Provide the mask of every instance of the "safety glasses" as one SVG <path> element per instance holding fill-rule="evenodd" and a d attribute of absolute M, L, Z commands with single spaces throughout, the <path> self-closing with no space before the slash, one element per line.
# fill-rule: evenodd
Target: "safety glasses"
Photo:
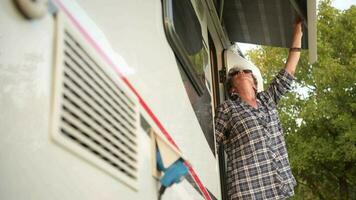
<path fill-rule="evenodd" d="M 229 73 L 229 76 L 234 76 L 238 74 L 242 71 L 243 73 L 248 74 L 252 73 L 252 70 L 244 69 L 246 70 L 237 70 Z"/>

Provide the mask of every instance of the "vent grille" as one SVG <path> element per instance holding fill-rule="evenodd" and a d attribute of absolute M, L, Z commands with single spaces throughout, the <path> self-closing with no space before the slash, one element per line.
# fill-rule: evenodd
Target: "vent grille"
<path fill-rule="evenodd" d="M 98 166 L 105 171 L 123 181 L 134 188 L 136 188 L 137 180 L 137 151 L 138 147 L 137 140 L 137 129 L 139 117 L 137 105 L 137 101 L 126 89 L 120 81 L 117 76 L 112 77 L 107 66 L 100 60 L 98 56 L 93 54 L 93 49 L 82 40 L 74 28 L 70 28 L 70 26 L 64 26 L 59 40 L 60 44 L 60 61 L 57 62 L 56 86 L 55 91 L 58 93 L 56 99 L 57 113 L 53 136 L 55 140 Z"/>

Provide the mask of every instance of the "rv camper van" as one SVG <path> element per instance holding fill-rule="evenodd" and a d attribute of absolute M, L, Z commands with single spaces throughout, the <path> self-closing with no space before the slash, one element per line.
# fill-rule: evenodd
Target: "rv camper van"
<path fill-rule="evenodd" d="M 0 200 L 94 199 L 138 200 L 153 199 L 203 199 L 210 200 L 227 198 L 224 186 L 224 154 L 217 154 L 214 136 L 214 109 L 225 99 L 224 82 L 227 70 L 234 65 L 243 64 L 249 66 L 258 75 L 257 80 L 263 82 L 258 67 L 247 61 L 236 43 L 240 42 L 281 47 L 290 47 L 293 23 L 298 16 L 304 19 L 304 31 L 303 48 L 308 49 L 311 62 L 316 59 L 316 0 L 129 0 L 0 0 Z"/>

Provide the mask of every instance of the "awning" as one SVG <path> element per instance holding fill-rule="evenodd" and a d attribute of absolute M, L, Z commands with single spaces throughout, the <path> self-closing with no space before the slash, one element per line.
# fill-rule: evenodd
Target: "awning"
<path fill-rule="evenodd" d="M 224 0 L 223 15 L 223 24 L 228 34 L 230 41 L 235 42 L 240 42 L 280 47 L 291 47 L 291 43 L 293 34 L 293 24 L 298 15 L 304 19 L 303 30 L 302 48 L 309 49 L 311 62 L 316 61 L 316 0 Z"/>

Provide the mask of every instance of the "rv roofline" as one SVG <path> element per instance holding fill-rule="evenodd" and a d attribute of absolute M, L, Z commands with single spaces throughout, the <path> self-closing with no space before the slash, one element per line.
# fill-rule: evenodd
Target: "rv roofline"
<path fill-rule="evenodd" d="M 307 28 L 307 33 L 304 35 L 308 37 L 309 61 L 311 63 L 317 62 L 317 20 L 316 11 L 317 7 L 316 4 L 316 0 L 307 0 L 307 11 L 305 16 L 295 0 L 288 0 L 292 4 L 294 11 L 304 19 L 304 24 Z M 206 0 L 202 2 L 204 2 L 209 11 L 209 15 L 211 22 L 213 26 L 223 48 L 226 49 L 233 45 L 225 29 L 221 24 L 223 12 L 221 8 L 218 13 L 212 0 Z M 222 7 L 224 4 L 224 0 L 222 2 Z"/>

